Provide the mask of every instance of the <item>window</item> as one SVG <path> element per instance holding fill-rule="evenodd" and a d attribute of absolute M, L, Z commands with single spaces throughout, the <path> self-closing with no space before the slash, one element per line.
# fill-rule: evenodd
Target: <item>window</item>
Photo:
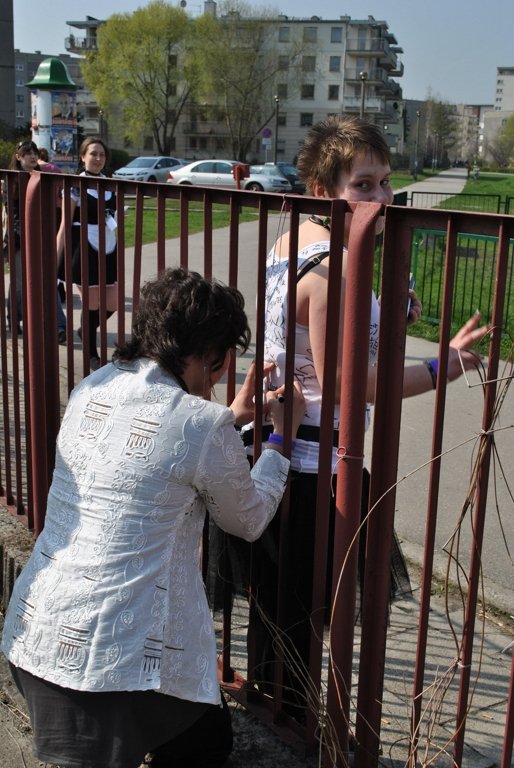
<path fill-rule="evenodd" d="M 300 125 L 301 127 L 312 126 L 313 124 L 313 113 L 301 113 L 300 116 Z"/>
<path fill-rule="evenodd" d="M 153 149 L 153 137 L 151 136 L 145 136 L 144 139 L 144 150 L 148 151 L 152 151 Z"/>
<path fill-rule="evenodd" d="M 342 27 L 332 27 L 331 30 L 331 43 L 341 43 L 342 41 Z"/>
<path fill-rule="evenodd" d="M 17 79 L 16 82 L 16 87 L 24 87 L 25 85 L 25 83 L 23 79 Z"/>
<path fill-rule="evenodd" d="M 15 71 L 24 71 L 24 64 L 22 63 L 16 63 L 15 69 L 17 70 Z"/>
<path fill-rule="evenodd" d="M 25 116 L 24 110 L 17 110 L 16 114 L 16 118 L 24 118 Z"/>
<path fill-rule="evenodd" d="M 289 67 L 289 56 L 285 55 L 280 55 L 278 58 L 278 66 L 279 70 L 287 70 Z"/>
<path fill-rule="evenodd" d="M 286 127 L 287 123 L 287 118 L 286 113 L 279 113 L 278 118 L 278 126 Z"/>
<path fill-rule="evenodd" d="M 168 62 L 170 67 L 176 68 L 177 66 L 177 55 L 175 54 L 170 54 L 168 58 Z"/>
<path fill-rule="evenodd" d="M 329 71 L 332 72 L 340 72 L 341 68 L 341 57 L 339 56 L 330 56 L 329 61 Z"/>
<path fill-rule="evenodd" d="M 328 88 L 328 99 L 331 100 L 338 100 L 339 98 L 339 85 L 329 85 Z"/>
<path fill-rule="evenodd" d="M 19 103 L 21 102 L 22 104 L 24 101 L 24 95 L 22 94 L 17 94 L 16 97 L 16 102 Z"/>
<path fill-rule="evenodd" d="M 314 72 L 316 64 L 316 56 L 303 56 L 302 63 L 302 68 L 304 72 Z"/>
<path fill-rule="evenodd" d="M 278 38 L 279 42 L 289 42 L 290 40 L 290 28 L 288 27 L 279 27 L 278 34 Z"/>
<path fill-rule="evenodd" d="M 314 99 L 314 84 L 303 84 L 301 87 L 301 98 L 304 99 Z"/>
<path fill-rule="evenodd" d="M 175 83 L 171 83 L 169 86 L 169 95 L 172 96 L 176 96 L 177 94 L 177 84 Z"/>
<path fill-rule="evenodd" d="M 318 27 L 304 27 L 303 34 L 303 42 L 313 43 L 317 42 L 317 33 Z"/>
<path fill-rule="evenodd" d="M 278 84 L 277 87 L 277 95 L 281 100 L 283 99 L 287 99 L 288 95 L 288 88 L 287 84 Z"/>

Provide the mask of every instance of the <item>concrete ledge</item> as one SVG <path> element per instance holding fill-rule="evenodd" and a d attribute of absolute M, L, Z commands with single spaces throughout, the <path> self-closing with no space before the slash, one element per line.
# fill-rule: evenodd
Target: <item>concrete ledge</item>
<path fill-rule="evenodd" d="M 0 610 L 5 611 L 10 599 L 15 581 L 30 556 L 33 547 L 34 539 L 33 535 L 21 522 L 16 520 L 5 507 L 0 506 Z"/>

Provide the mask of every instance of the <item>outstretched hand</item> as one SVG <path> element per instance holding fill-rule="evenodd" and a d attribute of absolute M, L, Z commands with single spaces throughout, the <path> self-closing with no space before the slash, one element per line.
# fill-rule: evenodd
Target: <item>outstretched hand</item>
<path fill-rule="evenodd" d="M 449 344 L 448 373 L 448 379 L 452 381 L 462 374 L 464 370 L 469 370 L 477 367 L 480 358 L 479 355 L 471 350 L 472 346 L 485 337 L 490 330 L 488 326 L 479 326 L 481 315 L 478 310 L 460 329 L 451 340 Z"/>

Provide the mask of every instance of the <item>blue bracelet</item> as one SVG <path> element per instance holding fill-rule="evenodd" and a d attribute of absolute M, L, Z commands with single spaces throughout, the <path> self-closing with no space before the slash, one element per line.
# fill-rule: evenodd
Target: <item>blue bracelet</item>
<path fill-rule="evenodd" d="M 267 442 L 277 445 L 284 446 L 284 440 L 283 436 L 275 433 L 271 433 L 268 437 Z M 293 440 L 291 442 L 291 450 L 294 450 L 297 441 Z"/>
<path fill-rule="evenodd" d="M 424 363 L 428 370 L 432 378 L 433 387 L 435 390 L 437 385 L 438 365 L 438 361 L 437 357 L 432 359 L 428 359 L 424 361 Z"/>

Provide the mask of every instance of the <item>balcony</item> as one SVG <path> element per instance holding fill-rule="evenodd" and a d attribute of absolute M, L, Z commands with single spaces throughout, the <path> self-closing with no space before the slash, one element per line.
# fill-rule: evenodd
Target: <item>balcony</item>
<path fill-rule="evenodd" d="M 364 107 L 364 113 L 366 114 L 370 113 L 377 114 L 385 114 L 385 103 L 383 99 L 370 96 L 369 98 L 365 98 Z M 355 97 L 345 97 L 343 101 L 343 111 L 350 113 L 359 113 L 361 105 L 361 96 Z"/>
<path fill-rule="evenodd" d="M 224 122 L 206 121 L 197 120 L 193 121 L 189 120 L 184 123 L 182 129 L 184 134 L 191 136 L 228 136 L 228 131 Z"/>
<path fill-rule="evenodd" d="M 65 49 L 72 53 L 79 54 L 84 54 L 91 51 L 97 51 L 97 42 L 96 37 L 78 37 L 74 35 L 70 35 L 65 38 Z"/>
<path fill-rule="evenodd" d="M 387 73 L 385 69 L 381 68 L 375 68 L 365 69 L 367 76 L 366 82 L 369 84 L 380 86 L 387 81 Z M 359 69 L 355 69 L 345 70 L 345 81 L 351 83 L 360 84 L 361 80 L 360 74 L 363 70 L 363 68 Z"/>

